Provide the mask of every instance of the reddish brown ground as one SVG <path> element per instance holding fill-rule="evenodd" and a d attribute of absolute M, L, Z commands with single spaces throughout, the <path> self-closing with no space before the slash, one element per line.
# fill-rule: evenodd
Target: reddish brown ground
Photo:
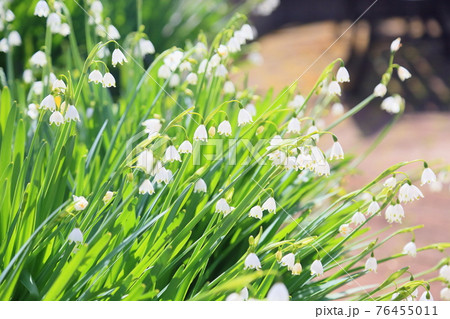
<path fill-rule="evenodd" d="M 349 32 L 327 51 L 328 46 L 334 42 L 349 24 L 339 25 L 332 23 L 322 23 L 305 26 L 288 28 L 263 37 L 258 41 L 264 62 L 261 66 L 256 66 L 248 68 L 250 85 L 255 86 L 262 92 L 271 87 L 279 91 L 299 78 L 299 87 L 306 93 L 326 65 L 338 57 L 346 58 L 348 54 L 348 45 L 350 37 L 360 37 L 359 46 L 365 47 L 364 29 L 354 33 Z M 420 158 L 425 158 L 434 164 L 434 167 L 450 162 L 450 113 L 407 113 L 397 124 L 382 143 L 359 167 L 359 172 L 346 181 L 348 190 L 355 190 L 375 177 L 383 170 L 395 163 Z M 426 199 L 405 205 L 406 218 L 401 227 L 424 224 L 424 228 L 416 231 L 416 242 L 419 247 L 438 242 L 450 242 L 450 193 L 448 183 L 441 193 L 431 193 L 427 187 L 422 188 Z M 417 273 L 435 265 L 442 258 L 449 255 L 449 249 L 445 252 L 428 251 L 420 253 L 416 258 L 405 257 L 380 265 L 378 273 L 368 275 L 358 280 L 361 285 L 381 282 L 395 270 L 407 265 L 411 266 L 411 272 Z M 369 145 L 375 137 L 364 137 L 353 120 L 347 120 L 334 130 L 346 152 L 357 153 Z M 411 238 L 409 234 L 400 236 L 392 241 L 381 251 L 377 251 L 377 257 L 382 258 L 391 254 L 400 252 L 402 248 Z M 388 225 L 382 216 L 371 221 L 369 226 L 374 230 L 383 228 Z M 434 283 L 432 289 L 433 295 L 438 299 L 442 284 Z M 421 164 L 417 164 L 410 169 L 419 169 Z M 354 283 L 349 288 L 358 286 Z"/>

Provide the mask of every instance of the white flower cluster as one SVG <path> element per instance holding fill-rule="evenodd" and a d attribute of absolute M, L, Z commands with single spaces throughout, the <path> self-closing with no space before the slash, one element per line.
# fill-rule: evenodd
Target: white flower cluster
<path fill-rule="evenodd" d="M 12 25 L 10 23 L 14 21 L 15 17 L 14 13 L 8 8 L 8 1 L 2 1 L 0 4 L 0 32 L 6 31 L 5 37 L 0 40 L 0 52 L 5 52 L 3 53 L 9 52 L 12 47 L 20 46 L 22 44 L 22 40 L 20 34 L 15 30 L 11 30 Z"/>
<path fill-rule="evenodd" d="M 116 85 L 116 81 L 114 77 L 111 73 L 107 72 L 106 72 L 103 76 L 99 70 L 94 70 L 89 74 L 88 78 L 88 82 L 92 82 L 96 84 L 102 83 L 103 88 L 111 87 L 115 87 Z"/>
<path fill-rule="evenodd" d="M 62 1 L 54 1 L 52 10 L 48 4 L 45 0 L 39 0 L 35 6 L 34 15 L 47 18 L 47 27 L 51 33 L 55 34 L 59 34 L 65 37 L 69 35 L 71 31 L 70 27 L 68 23 L 62 21 L 65 19 L 64 14 L 64 5 Z"/>

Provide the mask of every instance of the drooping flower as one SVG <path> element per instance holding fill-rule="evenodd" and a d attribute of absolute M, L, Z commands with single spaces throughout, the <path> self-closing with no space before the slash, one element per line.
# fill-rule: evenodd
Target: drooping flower
<path fill-rule="evenodd" d="M 123 63 L 127 63 L 128 61 L 125 56 L 120 49 L 115 49 L 112 54 L 112 64 L 114 67 L 118 64 L 122 65 Z"/>
<path fill-rule="evenodd" d="M 224 198 L 220 198 L 222 199 L 219 199 L 217 203 L 216 202 L 215 211 L 217 213 L 223 213 L 224 215 L 225 216 L 231 213 L 232 209 Z"/>
<path fill-rule="evenodd" d="M 192 85 L 196 85 L 198 81 L 198 77 L 196 73 L 189 73 L 186 77 L 186 81 L 187 83 Z"/>
<path fill-rule="evenodd" d="M 142 170 L 147 174 L 151 173 L 153 169 L 154 159 L 153 152 L 150 150 L 144 150 L 138 155 L 137 160 L 136 167 Z"/>
<path fill-rule="evenodd" d="M 241 28 L 240 30 L 242 34 L 245 39 L 250 41 L 254 39 L 254 35 L 252 27 L 248 24 L 244 24 Z"/>
<path fill-rule="evenodd" d="M 338 103 L 334 103 L 331 108 L 331 114 L 336 117 L 339 116 L 343 115 L 345 111 L 344 107 L 341 103 L 337 102 Z"/>
<path fill-rule="evenodd" d="M 374 93 L 373 91 L 374 96 L 379 97 L 384 97 L 386 95 L 387 91 L 387 89 L 385 85 L 381 83 L 374 88 Z"/>
<path fill-rule="evenodd" d="M 384 99 L 381 105 L 381 109 L 382 109 L 391 114 L 396 114 L 400 112 L 401 108 L 401 107 L 404 103 L 403 99 L 398 95 L 393 95 L 395 96 L 386 97 L 388 98 Z"/>
<path fill-rule="evenodd" d="M 402 251 L 403 254 L 406 254 L 413 257 L 416 257 L 417 251 L 416 244 L 413 242 L 408 242 L 404 247 Z"/>
<path fill-rule="evenodd" d="M 178 161 L 181 162 L 181 158 L 175 146 L 171 145 L 166 149 L 165 154 L 165 161 L 168 162 Z"/>
<path fill-rule="evenodd" d="M 171 179 L 171 171 L 163 167 L 160 167 L 156 172 L 154 179 L 157 183 L 163 183 L 168 184 Z"/>
<path fill-rule="evenodd" d="M 64 123 L 64 118 L 62 114 L 58 111 L 54 111 L 51 115 L 49 119 L 50 124 L 56 124 L 54 125 L 58 126 Z"/>
<path fill-rule="evenodd" d="M 366 220 L 365 216 L 360 212 L 358 211 L 353 215 L 352 219 L 352 223 L 353 223 L 358 226 L 359 225 L 363 224 Z"/>
<path fill-rule="evenodd" d="M 238 126 L 241 126 L 246 124 L 251 123 L 253 122 L 251 114 L 245 109 L 240 109 L 238 116 Z"/>
<path fill-rule="evenodd" d="M 390 48 L 391 52 L 396 52 L 400 49 L 401 45 L 401 38 L 399 37 L 400 38 L 396 38 L 391 44 Z"/>
<path fill-rule="evenodd" d="M 399 194 L 399 200 L 402 204 L 403 203 L 411 202 L 425 196 L 422 193 L 416 186 L 405 183 L 400 187 Z"/>
<path fill-rule="evenodd" d="M 162 126 L 161 121 L 158 119 L 146 119 L 142 124 L 144 127 L 145 125 L 145 133 L 148 133 L 150 137 L 151 136 L 157 133 L 161 130 Z"/>
<path fill-rule="evenodd" d="M 449 287 L 445 287 L 440 291 L 440 295 L 441 299 L 446 300 L 450 300 L 450 289 Z"/>
<path fill-rule="evenodd" d="M 252 269 L 259 270 L 261 269 L 261 265 L 260 261 L 258 257 L 255 253 L 250 253 L 246 258 L 244 264 L 244 269 Z"/>
<path fill-rule="evenodd" d="M 14 30 L 10 32 L 8 36 L 8 44 L 11 46 L 19 46 L 22 44 L 22 40 L 20 34 L 15 30 Z"/>
<path fill-rule="evenodd" d="M 120 39 L 120 34 L 116 27 L 114 25 L 110 24 L 107 29 L 107 34 L 108 38 L 112 40 L 116 40 Z"/>
<path fill-rule="evenodd" d="M 137 55 L 142 57 L 148 54 L 153 54 L 155 53 L 155 49 L 153 44 L 150 40 L 144 39 L 140 39 L 135 49 L 136 56 Z"/>
<path fill-rule="evenodd" d="M 39 114 L 38 107 L 38 105 L 34 103 L 32 103 L 28 105 L 27 115 L 32 119 L 34 120 L 38 118 Z"/>
<path fill-rule="evenodd" d="M 223 89 L 225 94 L 233 94 L 235 91 L 235 87 L 233 83 L 234 82 L 228 81 L 227 80 L 224 84 L 224 85 Z"/>
<path fill-rule="evenodd" d="M 68 121 L 80 121 L 80 117 L 78 112 L 74 105 L 69 105 L 69 106 L 65 114 L 65 120 Z"/>
<path fill-rule="evenodd" d="M 252 103 L 248 103 L 245 107 L 245 109 L 252 117 L 255 116 L 256 116 L 257 111 L 255 105 Z"/>
<path fill-rule="evenodd" d="M 180 78 L 178 74 L 173 74 L 170 79 L 169 82 L 169 86 L 173 88 L 173 87 L 177 87 L 178 86 L 180 82 Z"/>
<path fill-rule="evenodd" d="M 286 254 L 288 255 L 283 256 L 280 262 L 280 263 L 282 266 L 286 266 L 288 270 L 292 270 L 295 264 L 295 255 L 292 253 Z"/>
<path fill-rule="evenodd" d="M 181 154 L 193 153 L 192 152 L 192 144 L 187 140 L 186 140 L 182 142 L 178 148 L 178 152 Z"/>
<path fill-rule="evenodd" d="M 308 128 L 306 135 L 311 135 L 311 138 L 317 142 L 319 139 L 318 128 L 314 125 L 312 125 L 312 126 Z M 315 133 L 317 134 L 312 134 Z"/>
<path fill-rule="evenodd" d="M 286 287 L 283 283 L 279 282 L 280 283 L 275 283 L 270 289 L 267 295 L 267 300 L 270 301 L 289 301 L 289 293 Z"/>
<path fill-rule="evenodd" d="M 56 109 L 56 103 L 53 95 L 49 94 L 43 99 L 40 105 L 42 108 L 42 109 L 46 110 L 55 111 Z"/>
<path fill-rule="evenodd" d="M 305 102 L 305 98 L 301 95 L 299 94 L 295 96 L 293 100 L 289 102 L 288 106 L 294 108 L 298 108 L 302 106 Z"/>
<path fill-rule="evenodd" d="M 69 243 L 75 242 L 76 243 L 82 243 L 83 241 L 83 234 L 79 228 L 74 228 L 69 235 L 68 238 Z"/>
<path fill-rule="evenodd" d="M 295 263 L 293 267 L 292 268 L 292 275 L 300 275 L 302 271 L 302 265 L 299 263 Z"/>
<path fill-rule="evenodd" d="M 207 191 L 207 185 L 205 181 L 201 178 L 199 178 L 199 180 L 195 183 L 194 188 L 194 193 L 198 193 L 201 192 L 206 193 Z"/>
<path fill-rule="evenodd" d="M 95 82 L 93 83 L 98 84 L 102 82 L 103 80 L 103 76 L 99 70 L 94 70 L 89 74 L 88 78 L 88 82 Z"/>
<path fill-rule="evenodd" d="M 430 291 L 424 291 L 424 292 L 421 296 L 419 300 L 420 301 L 434 301 L 434 299 Z"/>
<path fill-rule="evenodd" d="M 226 120 L 225 120 L 221 122 L 218 127 L 218 131 L 219 135 L 231 136 L 232 132 L 232 130 L 230 122 Z"/>
<path fill-rule="evenodd" d="M 34 12 L 34 15 L 41 17 L 46 17 L 49 15 L 50 11 L 50 9 L 46 1 L 42 0 L 40 0 L 36 5 Z"/>
<path fill-rule="evenodd" d="M 179 66 L 179 68 L 180 72 L 189 71 L 193 70 L 192 69 L 191 63 L 189 61 L 186 61 L 182 62 Z"/>
<path fill-rule="evenodd" d="M 301 129 L 300 120 L 299 122 L 298 118 L 294 117 L 289 121 L 287 129 L 287 133 L 293 133 L 297 134 L 300 133 Z"/>
<path fill-rule="evenodd" d="M 47 63 L 47 59 L 45 53 L 42 51 L 36 51 L 38 52 L 34 53 L 30 59 L 30 61 L 31 65 L 39 67 L 42 67 L 46 65 Z"/>
<path fill-rule="evenodd" d="M 232 37 L 227 43 L 227 48 L 230 53 L 235 53 L 240 51 L 241 50 L 241 46 L 238 40 L 234 37 Z"/>
<path fill-rule="evenodd" d="M 105 73 L 102 79 L 102 86 L 106 88 L 109 87 L 116 87 L 116 81 L 114 77 L 111 73 L 107 72 L 108 73 Z"/>
<path fill-rule="evenodd" d="M 69 24 L 65 23 L 62 23 L 60 26 L 59 30 L 59 34 L 60 34 L 64 37 L 68 36 L 70 34 L 71 30 Z"/>
<path fill-rule="evenodd" d="M 200 141 L 207 142 L 208 137 L 207 132 L 205 125 L 201 124 L 203 125 L 199 125 L 196 130 L 195 130 L 193 139 L 196 141 Z"/>
<path fill-rule="evenodd" d="M 376 213 L 380 214 L 380 207 L 378 203 L 374 200 L 369 204 L 367 211 L 367 214 L 370 215 L 372 215 Z"/>
<path fill-rule="evenodd" d="M 50 13 L 48 16 L 47 21 L 47 25 L 52 33 L 54 34 L 59 33 L 61 24 L 61 17 L 56 13 Z"/>
<path fill-rule="evenodd" d="M 439 275 L 444 278 L 447 282 L 450 282 L 450 267 L 449 265 L 445 265 L 443 266 L 442 266 L 439 272 Z"/>
<path fill-rule="evenodd" d="M 404 216 L 404 212 L 403 207 L 399 204 L 395 204 L 397 205 L 389 205 L 385 213 L 386 220 L 390 223 L 396 222 L 397 223 L 401 223 Z"/>
<path fill-rule="evenodd" d="M 73 195 L 74 207 L 75 210 L 79 211 L 83 210 L 88 206 L 88 202 L 84 196 L 77 196 Z"/>
<path fill-rule="evenodd" d="M 270 197 L 263 203 L 262 208 L 264 210 L 268 210 L 270 214 L 271 213 L 276 213 L 276 203 L 274 198 L 272 197 Z"/>
<path fill-rule="evenodd" d="M 350 82 L 350 76 L 348 70 L 344 67 L 340 67 L 337 72 L 336 77 L 337 82 L 341 83 L 346 82 Z"/>
<path fill-rule="evenodd" d="M 139 188 L 139 194 L 144 195 L 144 194 L 148 194 L 151 195 L 155 193 L 155 191 L 153 185 L 150 181 L 149 179 L 145 179 L 142 183 Z"/>
<path fill-rule="evenodd" d="M 376 272 L 377 270 L 377 261 L 375 257 L 371 257 L 366 261 L 365 266 L 365 270 L 367 271 L 371 271 Z"/>
<path fill-rule="evenodd" d="M 437 179 L 436 180 L 436 176 L 432 169 L 428 167 L 426 167 L 423 171 L 421 177 L 421 185 L 435 183 Z"/>
<path fill-rule="evenodd" d="M 244 301 L 248 300 L 248 297 L 249 295 L 247 287 L 245 287 L 238 293 L 233 293 L 229 295 L 226 299 L 226 301 Z"/>
<path fill-rule="evenodd" d="M 330 167 L 327 161 L 325 161 L 321 162 L 315 163 L 313 168 L 315 173 L 319 176 L 329 176 L 330 174 Z"/>
<path fill-rule="evenodd" d="M 323 266 L 320 260 L 315 260 L 312 264 L 310 268 L 311 274 L 313 276 L 319 276 L 323 275 L 324 271 Z"/>
<path fill-rule="evenodd" d="M 228 49 L 225 45 L 221 44 L 217 49 L 217 53 L 220 57 L 225 58 L 228 56 Z"/>
<path fill-rule="evenodd" d="M 345 237 L 349 236 L 353 230 L 353 228 L 348 224 L 343 224 L 339 227 L 339 231 L 342 236 Z"/>
<path fill-rule="evenodd" d="M 60 93 L 58 92 L 64 93 L 67 87 L 66 86 L 65 82 L 63 80 L 57 79 L 52 84 L 52 90 L 58 93 Z"/>
<path fill-rule="evenodd" d="M 224 77 L 228 74 L 228 70 L 226 68 L 223 64 L 220 64 L 217 68 L 215 72 L 215 75 L 218 77 Z"/>
<path fill-rule="evenodd" d="M 400 66 L 397 70 L 398 75 L 401 81 L 404 81 L 412 77 L 411 73 L 405 68 Z"/>
<path fill-rule="evenodd" d="M 341 94 L 341 89 L 338 82 L 336 81 L 332 81 L 328 86 L 328 93 L 331 95 L 336 95 L 340 96 Z"/>
<path fill-rule="evenodd" d="M 168 66 L 171 71 L 175 71 L 176 69 L 179 65 L 180 64 L 183 57 L 183 53 L 179 50 L 175 50 L 177 51 L 172 52 L 165 57 L 164 60 L 164 64 Z"/>
<path fill-rule="evenodd" d="M 343 159 L 344 157 L 344 152 L 341 145 L 338 141 L 335 141 L 331 149 L 329 160 L 338 159 Z"/>
<path fill-rule="evenodd" d="M 110 191 L 107 191 L 104 196 L 103 199 L 102 199 L 105 204 L 109 202 L 112 198 L 114 196 L 114 192 Z"/>
<path fill-rule="evenodd" d="M 397 182 L 396 178 L 393 176 L 389 178 L 384 182 L 383 186 L 387 188 L 391 188 L 391 189 L 395 187 Z"/>
<path fill-rule="evenodd" d="M 263 212 L 261 206 L 258 205 L 251 208 L 249 213 L 249 217 L 258 218 L 256 219 L 261 219 L 263 215 Z"/>

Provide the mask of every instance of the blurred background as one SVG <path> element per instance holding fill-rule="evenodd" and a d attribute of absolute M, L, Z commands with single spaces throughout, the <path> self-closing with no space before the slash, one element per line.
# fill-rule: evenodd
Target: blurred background
<path fill-rule="evenodd" d="M 388 62 L 390 43 L 397 37 L 402 37 L 403 46 L 396 56 L 396 62 L 408 69 L 414 77 L 403 83 L 394 76 L 388 89 L 403 96 L 406 101 L 406 113 L 391 131 L 377 150 L 361 163 L 356 172 L 344 181 L 346 189 L 353 190 L 362 186 L 387 167 L 397 162 L 425 157 L 438 174 L 440 182 L 434 189 L 424 188 L 425 199 L 405 206 L 407 217 L 402 227 L 423 224 L 427 226 L 416 232 L 416 241 L 419 247 L 435 242 L 450 241 L 450 176 L 447 172 L 450 157 L 450 0 L 207 0 L 139 0 L 135 1 L 115 0 L 102 0 L 105 13 L 124 37 L 138 28 L 141 22 L 158 53 L 173 46 L 195 41 L 200 31 L 210 39 L 225 26 L 234 13 L 239 12 L 249 15 L 250 22 L 256 29 L 258 37 L 245 52 L 234 79 L 239 88 L 245 80 L 261 94 L 273 87 L 277 93 L 298 79 L 300 93 L 306 94 L 313 86 L 323 68 L 336 58 L 343 58 L 350 73 L 351 82 L 343 87 L 342 103 L 347 110 L 370 94 L 385 70 Z M 380 110 L 381 99 L 378 99 L 353 118 L 339 125 L 334 131 L 347 153 L 359 153 L 366 148 L 392 116 Z M 44 43 L 45 26 L 38 17 L 33 16 L 35 1 L 15 0 L 9 7 L 17 14 L 13 26 L 24 37 L 22 46 L 17 48 L 15 54 L 18 59 L 15 69 L 21 75 L 22 61 L 38 50 Z M 391 265 L 381 265 L 377 273 L 357 280 L 362 284 L 379 283 L 395 269 L 411 264 L 412 272 L 419 272 L 436 264 L 444 256 L 438 252 L 422 252 L 417 258 L 406 257 L 393 261 Z M 85 14 L 78 5 L 88 8 L 87 1 L 66 0 L 75 26 L 87 23 Z M 400 251 L 411 238 L 407 235 L 392 243 L 389 251 L 379 252 L 378 259 Z M 69 47 L 62 36 L 55 35 L 54 51 Z M 388 226 L 381 216 L 370 223 L 374 231 Z M 76 34 L 79 47 L 85 47 L 85 34 Z M 431 291 L 438 297 L 441 287 L 438 283 Z M 55 65 L 65 57 L 54 52 Z M 1 66 L 6 65 L 2 55 Z M 149 64 L 153 57 L 147 56 Z"/>

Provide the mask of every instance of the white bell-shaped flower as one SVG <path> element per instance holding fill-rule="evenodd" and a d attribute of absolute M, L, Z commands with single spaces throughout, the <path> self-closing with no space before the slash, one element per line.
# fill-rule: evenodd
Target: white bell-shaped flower
<path fill-rule="evenodd" d="M 158 184 L 163 183 L 167 184 L 170 182 L 171 178 L 171 171 L 170 171 L 163 167 L 159 168 L 155 175 L 154 179 Z"/>
<path fill-rule="evenodd" d="M 154 187 L 149 179 L 145 179 L 142 183 L 139 188 L 139 194 L 144 195 L 144 194 L 148 194 L 151 195 L 155 193 Z"/>
<path fill-rule="evenodd" d="M 426 291 L 421 295 L 421 296 L 419 300 L 420 301 L 434 301 L 434 299 L 431 293 L 432 292 Z"/>
<path fill-rule="evenodd" d="M 232 132 L 232 130 L 230 122 L 227 120 L 225 120 L 221 122 L 218 127 L 218 131 L 219 135 L 231 136 Z"/>
<path fill-rule="evenodd" d="M 293 133 L 297 134 L 300 133 L 301 129 L 300 120 L 299 122 L 298 118 L 294 117 L 289 121 L 287 129 L 287 133 Z"/>
<path fill-rule="evenodd" d="M 69 243 L 75 242 L 76 243 L 82 243 L 83 241 L 83 234 L 79 228 L 74 228 L 69 235 L 68 238 Z"/>
<path fill-rule="evenodd" d="M 103 76 L 99 70 L 94 70 L 89 74 L 88 78 L 88 82 L 95 82 L 93 83 L 98 84 L 102 82 L 103 80 Z"/>
<path fill-rule="evenodd" d="M 195 183 L 194 188 L 194 193 L 199 193 L 201 192 L 206 193 L 207 191 L 207 185 L 205 181 L 201 178 L 199 178 L 199 180 Z"/>
<path fill-rule="evenodd" d="M 108 73 L 105 73 L 102 79 L 102 86 L 106 88 L 109 87 L 116 87 L 116 81 L 114 77 L 111 73 L 107 72 Z"/>
<path fill-rule="evenodd" d="M 161 121 L 158 119 L 146 119 L 142 124 L 145 128 L 145 133 L 147 133 L 151 136 L 154 134 L 159 133 L 162 127 Z"/>
<path fill-rule="evenodd" d="M 144 150 L 138 155 L 137 160 L 136 167 L 142 170 L 147 174 L 149 174 L 152 172 L 154 163 L 154 159 L 153 152 L 150 150 Z"/>
<path fill-rule="evenodd" d="M 123 63 L 127 63 L 128 61 L 125 56 L 120 49 L 115 49 L 112 54 L 112 64 L 114 67 L 118 64 L 122 65 Z"/>
<path fill-rule="evenodd" d="M 32 103 L 28 105 L 27 115 L 33 120 L 36 120 L 38 117 L 39 116 L 38 105 L 34 103 Z"/>
<path fill-rule="evenodd" d="M 385 85 L 381 83 L 379 83 L 374 89 L 374 93 L 373 91 L 374 96 L 379 97 L 384 97 L 386 95 L 387 91 L 387 89 Z"/>
<path fill-rule="evenodd" d="M 198 81 L 198 77 L 196 73 L 189 73 L 186 77 L 186 82 L 191 85 L 196 85 Z"/>
<path fill-rule="evenodd" d="M 376 213 L 380 214 L 380 208 L 379 204 L 375 201 L 373 200 L 369 205 L 367 210 L 367 214 L 370 215 L 372 215 Z"/>
<path fill-rule="evenodd" d="M 165 156 L 164 158 L 166 162 L 170 162 L 177 161 L 181 162 L 181 158 L 175 146 L 171 145 L 169 146 L 168 146 L 165 152 Z"/>
<path fill-rule="evenodd" d="M 387 188 L 391 188 L 391 189 L 395 187 L 397 182 L 396 178 L 393 176 L 391 177 L 390 177 L 384 182 L 383 186 Z"/>
<path fill-rule="evenodd" d="M 312 126 L 308 128 L 306 135 L 311 135 L 311 138 L 317 142 L 319 139 L 318 128 L 314 125 L 312 125 Z M 317 134 L 312 134 L 315 133 Z"/>
<path fill-rule="evenodd" d="M 408 242 L 403 248 L 402 253 L 405 254 L 410 255 L 408 256 L 416 257 L 417 253 L 417 251 L 416 244 L 413 242 Z"/>
<path fill-rule="evenodd" d="M 208 136 L 207 131 L 205 125 L 204 126 L 203 124 L 198 126 L 194 133 L 194 138 L 193 136 L 194 141 L 200 141 L 207 142 Z"/>
<path fill-rule="evenodd" d="M 329 158 L 330 160 L 337 159 L 343 159 L 344 157 L 344 152 L 341 145 L 338 141 L 335 141 L 331 149 L 331 150 Z"/>
<path fill-rule="evenodd" d="M 164 60 L 164 64 L 168 66 L 171 71 L 174 71 L 179 65 L 180 64 L 183 57 L 183 53 L 181 51 L 177 50 L 173 52 L 172 52 L 165 57 Z"/>
<path fill-rule="evenodd" d="M 292 253 L 290 253 L 282 257 L 280 263 L 282 266 L 286 266 L 288 270 L 292 270 L 294 266 L 295 262 L 295 255 Z"/>
<path fill-rule="evenodd" d="M 41 17 L 46 17 L 49 15 L 50 11 L 50 9 L 46 1 L 42 0 L 39 0 L 37 4 L 36 5 L 34 12 L 34 15 Z"/>
<path fill-rule="evenodd" d="M 238 126 L 247 125 L 245 124 L 251 123 L 253 122 L 251 114 L 245 109 L 240 109 L 238 116 Z"/>
<path fill-rule="evenodd" d="M 215 212 L 218 213 L 223 213 L 224 215 L 225 216 L 231 213 L 232 209 L 225 199 L 223 198 L 222 198 L 218 200 L 215 207 Z"/>
<path fill-rule="evenodd" d="M 114 25 L 110 24 L 107 29 L 107 34 L 108 38 L 112 40 L 116 40 L 120 39 L 120 34 L 116 27 Z"/>
<path fill-rule="evenodd" d="M 398 197 L 400 202 L 403 203 L 411 202 L 418 199 L 422 197 L 423 198 L 424 197 L 422 193 L 416 186 L 405 183 L 400 188 Z"/>
<path fill-rule="evenodd" d="M 52 84 L 52 91 L 54 91 L 58 93 L 61 92 L 61 93 L 65 93 L 65 91 L 67 88 L 65 82 L 63 80 L 57 79 Z"/>
<path fill-rule="evenodd" d="M 298 108 L 302 106 L 305 102 L 305 98 L 301 95 L 299 94 L 295 96 L 293 100 L 288 103 L 288 106 L 292 108 Z"/>
<path fill-rule="evenodd" d="M 353 230 L 353 228 L 348 224 L 343 224 L 339 227 L 339 231 L 342 236 L 345 237 L 349 236 Z"/>
<path fill-rule="evenodd" d="M 217 49 L 217 53 L 220 57 L 225 58 L 228 56 L 228 49 L 225 45 L 221 44 Z"/>
<path fill-rule="evenodd" d="M 250 253 L 246 258 L 244 264 L 244 269 L 252 269 L 259 270 L 261 269 L 261 265 L 260 261 L 258 257 L 255 253 Z"/>
<path fill-rule="evenodd" d="M 235 93 L 235 87 L 233 83 L 234 82 L 228 81 L 227 80 L 224 84 L 224 85 L 223 89 L 225 94 L 231 94 Z"/>
<path fill-rule="evenodd" d="M 71 32 L 71 30 L 69 24 L 65 23 L 62 23 L 60 26 L 59 30 L 59 34 L 60 34 L 64 37 L 68 36 Z"/>
<path fill-rule="evenodd" d="M 245 39 L 250 41 L 254 39 L 254 35 L 252 27 L 248 24 L 244 24 L 241 28 L 240 30 L 242 34 Z"/>
<path fill-rule="evenodd" d="M 315 260 L 312 264 L 310 268 L 311 274 L 311 275 L 315 276 L 319 276 L 323 275 L 324 271 L 323 266 L 320 260 Z"/>
<path fill-rule="evenodd" d="M 58 111 L 54 111 L 51 115 L 49 119 L 50 125 L 52 124 L 56 124 L 54 125 L 58 126 L 64 123 L 64 118 L 62 114 Z"/>
<path fill-rule="evenodd" d="M 367 271 L 371 271 L 376 272 L 377 270 L 377 261 L 375 257 L 371 257 L 366 261 L 365 266 L 365 270 Z"/>
<path fill-rule="evenodd" d="M 407 69 L 401 66 L 397 69 L 397 71 L 398 75 L 401 81 L 404 81 L 410 78 L 411 78 L 412 75 L 411 74 Z"/>
<path fill-rule="evenodd" d="M 338 103 L 334 103 L 331 108 L 331 114 L 336 117 L 343 115 L 345 112 L 344 106 L 341 103 L 337 102 Z"/>
<path fill-rule="evenodd" d="M 328 86 L 328 93 L 331 95 L 336 95 L 340 96 L 341 94 L 341 89 L 338 82 L 336 81 L 332 81 Z"/>
<path fill-rule="evenodd" d="M 449 301 L 450 299 L 450 288 L 448 287 L 443 288 L 440 292 L 440 296 L 442 300 L 444 300 Z"/>
<path fill-rule="evenodd" d="M 30 59 L 31 66 L 32 65 L 38 67 L 42 67 L 46 65 L 47 63 L 47 59 L 45 53 L 42 51 L 36 51 L 38 52 L 34 53 Z"/>
<path fill-rule="evenodd" d="M 46 110 L 55 111 L 56 109 L 56 103 L 54 98 L 53 95 L 49 94 L 43 99 L 40 105 L 42 109 Z"/>
<path fill-rule="evenodd" d="M 65 120 L 69 122 L 70 121 L 76 121 L 80 122 L 80 117 L 78 112 L 74 105 L 69 105 L 69 106 L 65 114 Z"/>
<path fill-rule="evenodd" d="M 360 212 L 358 210 L 352 217 L 352 223 L 358 226 L 359 225 L 363 224 L 366 220 L 365 216 Z"/>
<path fill-rule="evenodd" d="M 447 282 L 450 282 L 450 267 L 449 265 L 445 265 L 443 266 L 442 266 L 439 272 L 439 275 L 444 278 Z"/>
<path fill-rule="evenodd" d="M 401 45 L 401 38 L 399 37 L 400 38 L 396 38 L 391 44 L 390 48 L 391 52 L 396 52 L 400 49 Z"/>
<path fill-rule="evenodd" d="M 280 283 L 275 283 L 270 289 L 267 295 L 267 300 L 270 301 L 289 301 L 289 293 L 286 287 L 283 283 L 279 282 Z"/>
<path fill-rule="evenodd" d="M 187 140 L 186 140 L 182 142 L 178 148 L 178 152 L 181 154 L 193 153 L 192 152 L 192 148 L 193 150 L 192 144 Z"/>
<path fill-rule="evenodd" d="M 180 82 L 180 78 L 178 74 L 173 74 L 170 79 L 169 82 L 169 87 L 172 87 L 173 88 L 178 86 Z"/>
<path fill-rule="evenodd" d="M 50 13 L 48 16 L 47 21 L 47 25 L 52 33 L 55 34 L 59 33 L 61 24 L 61 17 L 56 13 Z"/>
<path fill-rule="evenodd" d="M 83 210 L 88 206 L 88 202 L 84 196 L 77 196 L 73 195 L 74 207 L 75 210 L 79 211 Z"/>
<path fill-rule="evenodd" d="M 398 95 L 394 95 L 396 96 L 391 96 L 384 99 L 381 105 L 381 109 L 382 109 L 391 114 L 395 114 L 399 113 L 404 102 L 402 98 Z"/>
<path fill-rule="evenodd" d="M 423 171 L 421 177 L 421 185 L 435 183 L 437 180 L 436 176 L 432 169 L 428 167 L 426 167 Z"/>
<path fill-rule="evenodd" d="M 257 218 L 258 219 L 262 219 L 263 215 L 263 212 L 261 206 L 258 205 L 251 208 L 249 213 L 249 217 Z"/>
<path fill-rule="evenodd" d="M 344 67 L 340 67 L 337 72 L 336 77 L 337 82 L 341 83 L 346 82 L 350 82 L 350 76 L 348 70 Z"/>
<path fill-rule="evenodd" d="M 295 263 L 293 267 L 292 268 L 292 275 L 300 275 L 303 269 L 301 264 L 299 263 Z"/>
<path fill-rule="evenodd" d="M 142 57 L 149 54 L 153 54 L 155 53 L 155 49 L 153 44 L 150 40 L 144 39 L 140 39 L 135 49 L 135 54 Z"/>
<path fill-rule="evenodd" d="M 262 206 L 262 210 L 268 210 L 270 214 L 271 213 L 276 213 L 276 202 L 274 198 L 273 197 L 269 197 L 263 204 Z"/>
<path fill-rule="evenodd" d="M 20 34 L 15 30 L 14 30 L 10 32 L 8 36 L 8 44 L 11 46 L 19 46 L 22 44 L 22 40 Z"/>

